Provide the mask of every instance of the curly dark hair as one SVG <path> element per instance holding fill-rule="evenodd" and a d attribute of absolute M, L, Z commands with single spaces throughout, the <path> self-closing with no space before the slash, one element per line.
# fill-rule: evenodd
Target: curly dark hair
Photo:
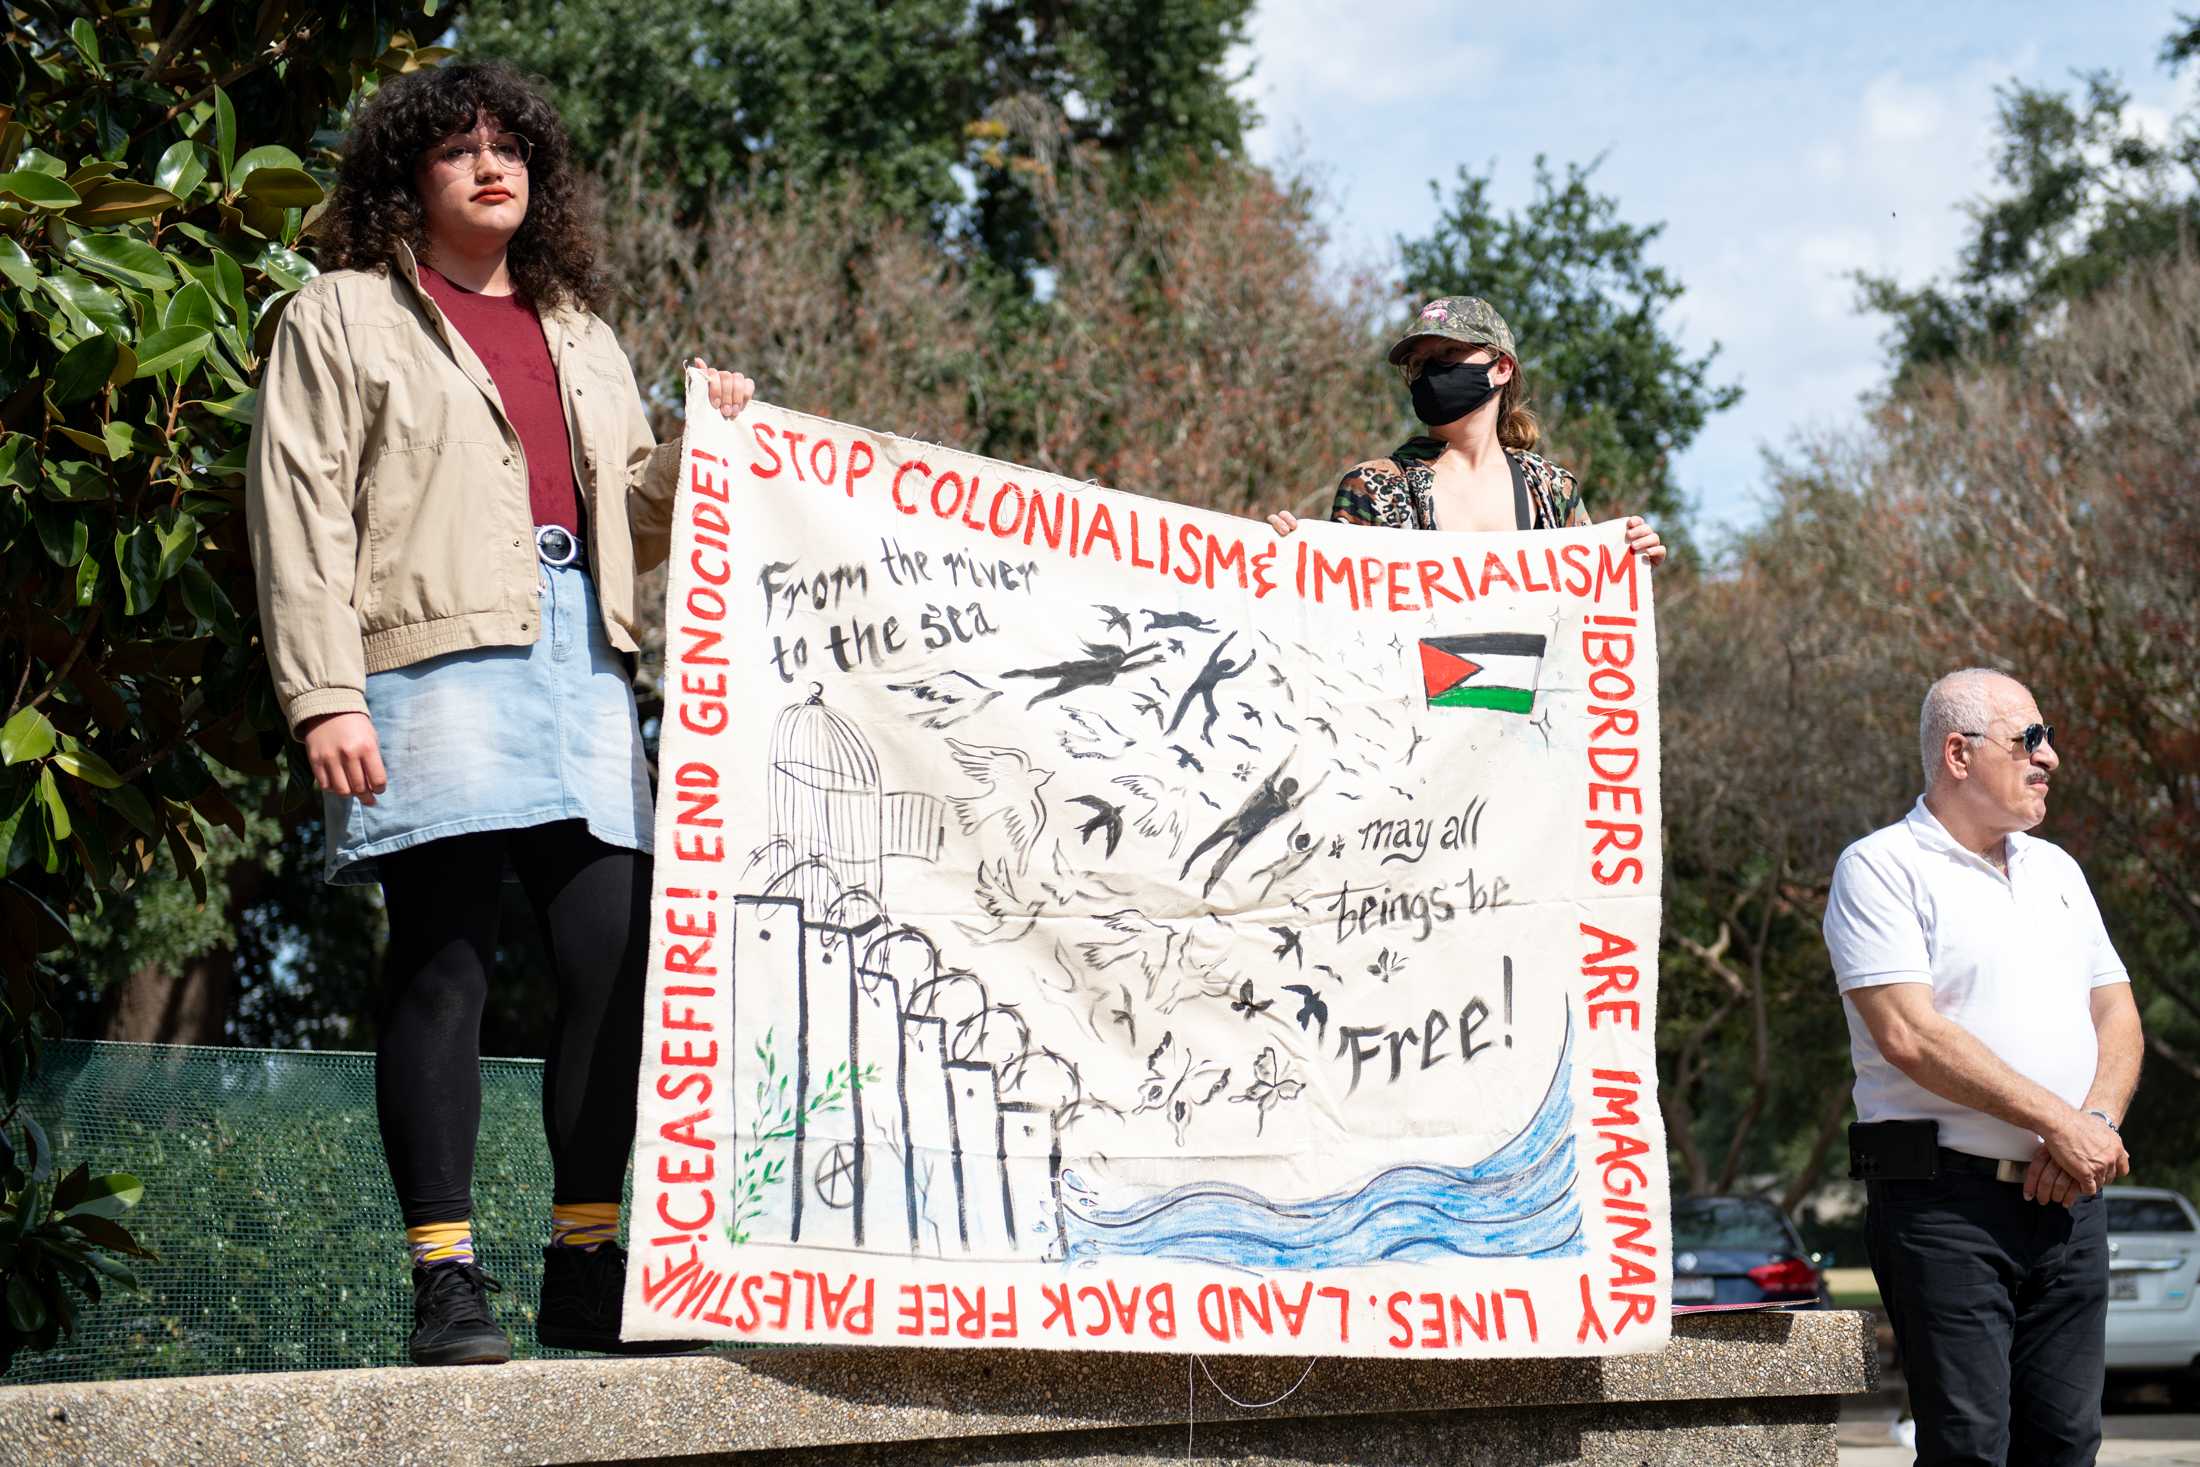
<path fill-rule="evenodd" d="M 565 303 L 600 309 L 609 284 L 598 262 L 593 218 L 573 165 L 570 140 L 554 107 L 536 84 L 502 62 L 460 61 L 388 79 L 357 114 L 346 140 L 341 169 L 329 207 L 316 226 L 322 268 L 380 270 L 390 267 L 401 241 L 426 258 L 425 212 L 413 180 L 421 155 L 435 142 L 486 117 L 533 144 L 528 168 L 529 202 L 526 217 L 508 247 L 507 266 L 517 292 L 539 308 Z"/>

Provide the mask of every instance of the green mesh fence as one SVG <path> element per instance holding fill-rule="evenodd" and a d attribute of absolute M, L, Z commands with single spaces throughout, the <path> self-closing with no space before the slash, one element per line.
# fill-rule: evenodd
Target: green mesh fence
<path fill-rule="evenodd" d="M 138 1265 L 149 1295 L 112 1293 L 82 1316 L 76 1338 L 49 1352 L 18 1354 L 4 1384 L 402 1364 L 411 1321 L 409 1262 L 376 1126 L 372 1055 L 72 1042 L 48 1044 L 44 1067 L 26 1102 L 67 1159 L 138 1174 L 146 1184 L 145 1200 L 124 1219 L 161 1260 Z M 541 1064 L 489 1059 L 483 1062 L 483 1112 L 475 1184 L 477 1247 L 484 1267 L 506 1287 L 491 1303 L 521 1358 L 566 1355 L 536 1347 L 532 1328 L 551 1198 L 551 1172 L 540 1120 Z"/>

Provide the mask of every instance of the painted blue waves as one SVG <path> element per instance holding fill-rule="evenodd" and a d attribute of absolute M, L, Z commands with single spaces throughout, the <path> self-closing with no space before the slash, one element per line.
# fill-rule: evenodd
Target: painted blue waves
<path fill-rule="evenodd" d="M 1430 1261 L 1448 1257 L 1507 1258 L 1565 1257 L 1583 1253 L 1570 1083 L 1571 1019 L 1545 1100 L 1525 1128 L 1497 1151 L 1469 1167 L 1418 1163 L 1389 1168 L 1350 1191 L 1305 1201 L 1276 1202 L 1242 1187 L 1220 1183 L 1191 1184 L 1123 1207 L 1104 1207 L 1071 1169 L 1061 1174 L 1064 1227 L 1072 1260 L 1117 1256 L 1168 1258 L 1238 1267 L 1306 1270 L 1396 1261 Z"/>

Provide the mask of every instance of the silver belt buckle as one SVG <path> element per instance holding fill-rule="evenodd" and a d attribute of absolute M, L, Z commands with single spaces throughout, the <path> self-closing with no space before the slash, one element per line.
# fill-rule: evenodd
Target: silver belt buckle
<path fill-rule="evenodd" d="M 1997 1181 L 2005 1183 L 2021 1183 L 2024 1179 L 2029 1166 L 2026 1162 L 2007 1159 L 1998 1159 L 1994 1176 Z"/>
<path fill-rule="evenodd" d="M 581 545 L 577 537 L 563 527 L 554 524 L 538 526 L 534 534 L 538 557 L 544 564 L 560 568 L 572 565 L 581 554 Z"/>

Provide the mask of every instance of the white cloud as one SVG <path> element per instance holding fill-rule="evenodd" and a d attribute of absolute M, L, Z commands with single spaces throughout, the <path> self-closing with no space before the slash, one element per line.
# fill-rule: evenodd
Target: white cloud
<path fill-rule="evenodd" d="M 1410 77 L 1488 75 L 1493 58 L 1490 49 L 1458 34 L 1459 7 L 1444 0 L 1379 0 L 1375 3 L 1341 3 L 1337 0 L 1270 0 L 1256 8 L 1250 29 L 1250 44 L 1231 60 L 1236 68 L 1253 67 L 1244 89 L 1264 119 L 1250 140 L 1256 156 L 1270 156 L 1277 143 L 1288 140 L 1295 124 L 1302 132 L 1333 108 L 1371 108 L 1384 111 L 1428 103 L 1428 91 L 1414 87 Z"/>

